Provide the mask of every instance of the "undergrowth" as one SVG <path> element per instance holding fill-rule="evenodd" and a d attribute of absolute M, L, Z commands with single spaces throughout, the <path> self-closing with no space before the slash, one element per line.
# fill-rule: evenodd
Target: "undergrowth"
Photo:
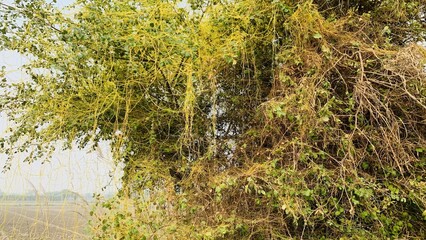
<path fill-rule="evenodd" d="M 47 147 L 52 139 L 78 140 L 82 146 L 104 139 L 111 140 L 116 160 L 126 164 L 122 190 L 114 199 L 99 201 L 91 222 L 95 239 L 426 239 L 426 50 L 416 42 L 423 40 L 425 29 L 424 1 L 393 0 L 383 1 L 292 1 L 288 0 L 188 1 L 187 7 L 178 7 L 174 1 L 93 1 L 79 1 L 80 12 L 72 19 L 57 18 L 60 33 L 53 40 L 67 47 L 61 50 L 23 28 L 19 39 L 4 41 L 4 46 L 39 57 L 28 68 L 42 67 L 58 69 L 59 78 L 34 73 L 35 82 L 18 89 L 27 95 L 13 96 L 8 106 L 20 109 L 14 116 L 21 130 L 4 141 L 12 148 L 23 135 L 29 135 L 28 146 L 35 139 Z M 15 43 L 38 42 L 55 50 L 52 57 Z M 31 125 L 42 122 L 48 127 L 32 132 Z M 24 104 L 23 100 L 33 102 L 31 106 Z M 47 114 L 39 112 L 49 106 Z"/>

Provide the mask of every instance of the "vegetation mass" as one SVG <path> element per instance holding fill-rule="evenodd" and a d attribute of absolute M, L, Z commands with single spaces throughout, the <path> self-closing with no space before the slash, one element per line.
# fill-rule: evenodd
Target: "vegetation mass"
<path fill-rule="evenodd" d="M 94 239 L 405 239 L 426 239 L 426 49 L 418 44 L 425 36 L 425 0 L 188 0 L 186 4 L 173 0 L 78 0 L 65 15 L 52 4 L 42 0 L 16 0 L 11 6 L 0 2 L 0 49 L 16 51 L 32 59 L 23 67 L 31 79 L 22 82 L 2 81 L 1 108 L 15 124 L 13 131 L 0 141 L 2 151 L 10 155 L 27 151 L 28 161 L 47 159 L 59 140 L 69 149 L 76 141 L 80 147 L 91 146 L 102 140 L 110 141 L 116 162 L 125 162 L 124 186 L 115 198 L 98 203 L 107 211 L 93 211 Z M 11 158 L 4 168 L 11 166 Z"/>

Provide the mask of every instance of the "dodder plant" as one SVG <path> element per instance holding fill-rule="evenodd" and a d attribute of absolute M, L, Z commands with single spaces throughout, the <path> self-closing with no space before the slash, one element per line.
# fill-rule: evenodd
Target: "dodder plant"
<path fill-rule="evenodd" d="M 426 239 L 426 110 L 425 49 L 416 43 L 423 40 L 425 32 L 425 0 L 349 1 L 325 0 L 308 1 L 274 0 L 192 0 L 185 4 L 170 0 L 145 0 L 133 1 L 103 0 L 77 1 L 69 18 L 44 1 L 17 1 L 12 5 L 0 4 L 2 21 L 0 46 L 30 56 L 32 60 L 24 68 L 32 79 L 22 83 L 2 83 L 2 108 L 16 124 L 14 131 L 2 140 L 3 152 L 10 153 L 29 151 L 28 162 L 48 156 L 57 140 L 63 140 L 67 149 L 76 140 L 82 147 L 103 140 L 111 141 L 116 162 L 125 161 L 124 189 L 113 199 L 99 203 L 106 211 L 94 211 L 94 239 L 234 239 L 339 238 L 372 239 L 397 238 Z"/>

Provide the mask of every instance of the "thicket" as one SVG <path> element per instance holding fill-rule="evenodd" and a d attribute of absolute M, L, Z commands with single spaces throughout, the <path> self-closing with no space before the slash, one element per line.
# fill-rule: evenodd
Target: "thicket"
<path fill-rule="evenodd" d="M 64 148 L 70 148 L 74 140 L 82 147 L 104 140 L 110 140 L 116 162 L 125 161 L 125 172 L 122 190 L 114 199 L 97 203 L 104 211 L 92 211 L 94 239 L 382 239 L 391 238 L 426 239 L 426 49 L 419 44 L 425 37 L 425 0 L 228 0 L 189 0 L 187 4 L 164 0 L 79 0 L 73 8 L 74 16 L 67 16 L 42 0 L 30 1 L 16 0 L 14 5 L 0 4 L 1 25 L 0 46 L 30 56 L 32 61 L 24 67 L 32 79 L 28 81 L 2 84 L 2 109 L 16 125 L 14 131 L 2 140 L 3 152 L 10 153 L 28 151 L 28 161 L 46 158 L 59 140 L 64 141 Z"/>

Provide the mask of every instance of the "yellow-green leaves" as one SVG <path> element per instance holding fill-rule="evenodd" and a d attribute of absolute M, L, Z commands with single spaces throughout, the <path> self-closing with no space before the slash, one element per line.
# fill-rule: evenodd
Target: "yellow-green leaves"
<path fill-rule="evenodd" d="M 102 215 L 95 234 L 100 239 L 120 238 L 127 239 L 268 239 L 303 238 L 331 238 L 359 236 L 363 238 L 424 238 L 426 234 L 423 212 L 426 204 L 424 148 L 425 144 L 425 50 L 419 46 L 406 44 L 424 38 L 424 14 L 420 7 L 423 1 L 405 0 L 374 1 L 302 0 L 230 0 L 222 1 L 192 0 L 186 5 L 179 1 L 151 0 L 79 0 L 71 16 L 63 14 L 44 1 L 25 1 L 15 4 L 17 9 L 0 6 L 0 49 L 11 49 L 30 56 L 31 61 L 24 67 L 30 75 L 28 81 L 19 84 L 1 83 L 1 104 L 16 124 L 15 132 L 0 141 L 8 154 L 30 149 L 37 158 L 49 151 L 56 140 L 78 141 L 82 147 L 91 141 L 110 140 L 116 160 L 126 164 L 122 193 L 105 206 L 111 215 Z M 119 206 L 130 203 L 132 207 L 125 210 Z"/>

